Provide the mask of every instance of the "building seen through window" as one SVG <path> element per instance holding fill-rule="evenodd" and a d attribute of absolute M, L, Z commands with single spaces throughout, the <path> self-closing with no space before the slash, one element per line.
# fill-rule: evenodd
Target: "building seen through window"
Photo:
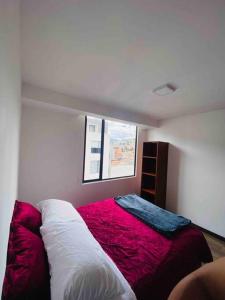
<path fill-rule="evenodd" d="M 91 144 L 91 153 L 100 153 L 101 151 L 101 141 L 92 141 Z"/>
<path fill-rule="evenodd" d="M 95 132 L 96 128 L 95 124 L 89 124 L 89 132 Z"/>

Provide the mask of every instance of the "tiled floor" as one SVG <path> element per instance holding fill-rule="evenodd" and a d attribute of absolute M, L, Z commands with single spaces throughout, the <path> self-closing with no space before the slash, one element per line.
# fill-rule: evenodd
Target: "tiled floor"
<path fill-rule="evenodd" d="M 225 257 L 225 242 L 218 239 L 211 235 L 207 233 L 204 233 L 204 235 L 207 241 L 212 253 L 213 257 L 214 260 L 219 258 L 223 256 Z"/>

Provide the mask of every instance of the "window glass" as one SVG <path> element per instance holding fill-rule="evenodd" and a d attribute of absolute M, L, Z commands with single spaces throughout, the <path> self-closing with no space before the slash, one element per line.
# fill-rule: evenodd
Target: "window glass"
<path fill-rule="evenodd" d="M 86 131 L 85 152 L 85 156 L 84 177 L 84 181 L 91 180 L 100 179 L 100 164 L 101 140 L 102 120 L 98 118 L 94 118 L 88 116 L 86 122 Z"/>
<path fill-rule="evenodd" d="M 89 127 L 89 132 L 95 132 L 96 129 L 96 125 L 94 124 L 89 124 L 88 129 Z"/>
<path fill-rule="evenodd" d="M 112 121 L 105 120 L 104 146 L 103 172 L 103 179 L 120 177 L 127 176 L 133 176 L 135 172 L 136 136 L 136 126 L 128 124 Z"/>
<path fill-rule="evenodd" d="M 94 161 L 90 161 L 90 174 L 97 174 L 95 175 L 99 174 L 100 166 L 100 161 L 98 160 L 92 160 Z"/>

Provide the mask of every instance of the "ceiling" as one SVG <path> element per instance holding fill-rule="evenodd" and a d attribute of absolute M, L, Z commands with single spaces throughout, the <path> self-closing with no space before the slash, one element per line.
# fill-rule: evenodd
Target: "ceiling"
<path fill-rule="evenodd" d="M 22 0 L 22 74 L 24 82 L 80 99 L 129 111 L 146 114 L 159 120 L 187 114 L 208 111 L 216 109 L 225 108 L 225 0 L 79 0 Z M 153 94 L 151 90 L 165 83 L 173 83 L 179 88 L 174 94 L 162 97 Z"/>

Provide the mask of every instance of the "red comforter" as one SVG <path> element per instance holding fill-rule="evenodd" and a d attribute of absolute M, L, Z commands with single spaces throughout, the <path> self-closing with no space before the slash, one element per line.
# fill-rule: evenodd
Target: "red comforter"
<path fill-rule="evenodd" d="M 105 251 L 115 263 L 130 284 L 138 299 L 143 300 L 163 300 L 167 298 L 171 290 L 180 279 L 200 266 L 202 262 L 208 262 L 212 260 L 211 254 L 203 234 L 197 229 L 190 226 L 183 230 L 171 239 L 168 239 L 152 229 L 117 205 L 113 199 L 107 199 L 102 201 L 97 202 L 81 207 L 77 209 L 85 221 L 89 229 Z"/>

